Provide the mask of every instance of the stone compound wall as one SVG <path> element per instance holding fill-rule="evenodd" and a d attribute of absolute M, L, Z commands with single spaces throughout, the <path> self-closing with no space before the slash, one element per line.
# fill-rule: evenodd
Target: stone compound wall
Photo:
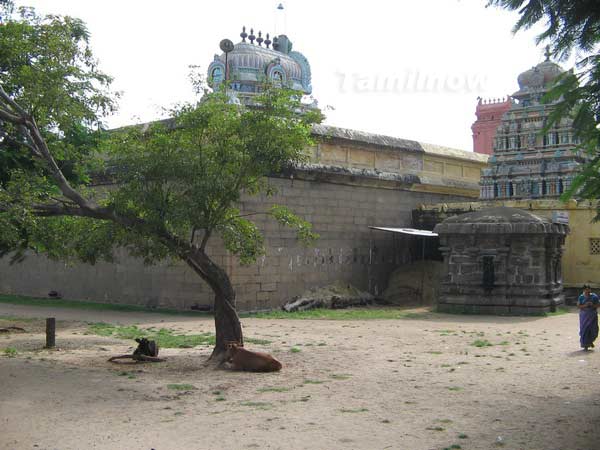
<path fill-rule="evenodd" d="M 367 226 L 411 226 L 411 211 L 423 203 L 467 200 L 456 196 L 414 191 L 414 186 L 401 181 L 401 177 L 396 181 L 342 174 L 328 175 L 319 171 L 318 175 L 298 174 L 293 178 L 270 178 L 270 182 L 279 192 L 271 197 L 245 198 L 241 206 L 243 213 L 262 212 L 274 203 L 286 205 L 311 222 L 320 239 L 311 247 L 304 247 L 297 242 L 293 231 L 281 227 L 270 218 L 256 216 L 259 226 L 265 235 L 266 255 L 250 266 L 241 266 L 235 257 L 228 255 L 218 239 L 211 240 L 208 251 L 217 263 L 226 268 L 231 277 L 237 293 L 238 310 L 251 311 L 277 308 L 287 300 L 310 287 L 326 285 L 336 280 L 342 280 L 375 294 L 382 294 L 391 271 L 400 264 L 409 262 L 405 247 L 395 246 L 393 234 L 371 230 Z M 22 263 L 10 266 L 6 258 L 0 261 L 0 292 L 5 293 L 44 297 L 52 290 L 60 292 L 63 298 L 186 309 L 195 304 L 207 305 L 212 303 L 212 292 L 192 271 L 178 261 L 164 262 L 155 266 L 144 266 L 142 262 L 122 254 L 116 264 L 99 263 L 94 266 L 78 263 L 71 265 L 32 255 Z"/>
<path fill-rule="evenodd" d="M 265 237 L 266 254 L 253 265 L 241 266 L 235 257 L 228 255 L 219 240 L 212 237 L 207 250 L 215 262 L 228 270 L 237 293 L 238 310 L 251 311 L 275 308 L 310 287 L 326 285 L 338 279 L 379 296 L 386 287 L 389 275 L 394 268 L 410 261 L 410 243 L 388 233 L 370 230 L 368 226 L 412 227 L 411 211 L 424 203 L 466 201 L 479 197 L 479 172 L 487 163 L 487 156 L 420 142 L 340 128 L 318 125 L 312 130 L 317 144 L 307 149 L 308 163 L 300 169 L 270 179 L 270 183 L 279 190 L 274 197 L 244 198 L 240 207 L 243 213 L 265 212 L 272 204 L 284 204 L 311 222 L 321 238 L 309 248 L 299 245 L 293 232 L 260 215 L 254 216 Z M 167 261 L 154 266 L 146 266 L 122 252 L 115 264 L 99 263 L 94 266 L 77 263 L 70 265 L 31 255 L 22 264 L 10 266 L 7 259 L 0 259 L 0 293 L 46 297 L 49 291 L 59 291 L 64 298 L 184 309 L 212 303 L 212 291 L 188 267 L 177 261 Z"/>

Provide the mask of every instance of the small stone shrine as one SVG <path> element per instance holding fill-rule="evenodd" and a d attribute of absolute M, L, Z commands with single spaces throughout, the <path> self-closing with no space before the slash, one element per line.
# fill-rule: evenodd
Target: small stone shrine
<path fill-rule="evenodd" d="M 566 224 L 556 223 L 523 210 L 506 207 L 496 207 L 448 218 L 436 226 L 434 231 L 439 234 L 440 242 L 447 273 L 442 280 L 438 302 L 439 311 L 446 312 L 488 314 L 539 314 L 551 311 L 564 302 L 561 269 L 562 246 L 569 228 Z"/>

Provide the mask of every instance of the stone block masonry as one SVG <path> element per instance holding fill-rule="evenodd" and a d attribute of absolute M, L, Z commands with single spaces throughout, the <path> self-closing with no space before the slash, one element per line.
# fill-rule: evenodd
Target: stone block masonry
<path fill-rule="evenodd" d="M 275 308 L 311 287 L 318 287 L 340 280 L 377 295 L 383 292 L 393 269 L 408 260 L 409 246 L 395 246 L 392 234 L 369 230 L 368 225 L 412 227 L 411 211 L 423 204 L 469 200 L 478 196 L 478 185 L 473 177 L 454 177 L 443 169 L 447 164 L 458 164 L 475 171 L 485 165 L 485 158 L 465 152 L 408 141 L 363 133 L 347 135 L 351 130 L 323 128 L 316 154 L 309 164 L 269 178 L 269 182 L 276 190 L 275 196 L 244 197 L 239 207 L 244 214 L 266 212 L 272 204 L 285 205 L 313 224 L 313 230 L 321 236 L 311 247 L 302 246 L 297 240 L 294 232 L 261 215 L 253 216 L 265 237 L 265 254 L 252 265 L 242 267 L 236 257 L 228 254 L 218 238 L 210 238 L 208 254 L 228 272 L 236 291 L 239 311 L 251 311 Z M 31 255 L 21 264 L 10 265 L 8 258 L 0 259 L 0 293 L 46 297 L 51 290 L 60 292 L 63 298 L 173 308 L 185 310 L 195 305 L 212 305 L 213 293 L 200 278 L 179 261 L 165 261 L 155 266 L 146 266 L 140 261 L 120 252 L 115 264 L 99 263 L 94 266 L 78 263 L 66 264 Z M 438 173 L 422 171 L 424 161 L 439 161 L 442 170 Z M 337 150 L 345 155 L 344 166 L 326 166 Z M 386 156 L 388 172 L 381 171 L 369 155 Z"/>
<path fill-rule="evenodd" d="M 352 185 L 323 181 L 303 180 L 301 173 L 292 178 L 270 178 L 269 182 L 277 190 L 276 201 L 295 210 L 306 211 L 305 217 L 313 223 L 314 231 L 321 236 L 312 246 L 305 247 L 296 240 L 295 234 L 269 218 L 260 220 L 259 225 L 264 233 L 266 253 L 252 265 L 242 266 L 235 256 L 227 255 L 218 239 L 209 242 L 209 254 L 229 272 L 237 294 L 237 306 L 242 312 L 275 308 L 307 289 L 341 280 L 379 296 L 386 287 L 389 274 L 406 256 L 406 249 L 394 248 L 392 235 L 370 230 L 367 225 L 392 226 L 411 226 L 411 211 L 419 205 L 451 200 L 446 195 L 411 191 L 409 184 L 401 189 L 387 181 L 380 181 L 378 186 L 361 187 L 359 179 Z M 69 264 L 52 261 L 44 257 L 31 255 L 21 264 L 10 265 L 7 259 L 0 260 L 0 292 L 43 297 L 53 290 L 60 292 L 64 298 L 185 309 L 195 306 L 212 304 L 212 292 L 192 271 L 179 261 L 165 261 L 155 266 L 147 266 L 119 251 L 118 262 L 111 264 L 102 262 L 93 266 L 79 263 Z M 240 206 L 243 213 L 265 212 L 273 202 L 271 197 L 244 198 Z"/>

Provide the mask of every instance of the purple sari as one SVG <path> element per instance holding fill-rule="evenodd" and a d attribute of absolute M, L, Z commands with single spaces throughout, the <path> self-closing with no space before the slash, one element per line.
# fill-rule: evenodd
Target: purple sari
<path fill-rule="evenodd" d="M 595 308 L 586 308 L 584 309 L 580 309 L 579 313 L 580 325 L 580 343 L 582 348 L 586 348 L 591 347 L 598 336 L 599 329 L 598 322 L 598 315 Z"/>

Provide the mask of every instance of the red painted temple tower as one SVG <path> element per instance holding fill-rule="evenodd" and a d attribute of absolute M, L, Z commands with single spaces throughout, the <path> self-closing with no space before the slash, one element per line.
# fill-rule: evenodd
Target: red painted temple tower
<path fill-rule="evenodd" d="M 475 112 L 477 119 L 472 125 L 473 139 L 473 151 L 478 153 L 491 155 L 493 152 L 493 144 L 497 129 L 501 122 L 503 114 L 509 110 L 512 104 L 509 95 L 506 99 L 486 100 L 478 97 L 478 103 Z"/>

